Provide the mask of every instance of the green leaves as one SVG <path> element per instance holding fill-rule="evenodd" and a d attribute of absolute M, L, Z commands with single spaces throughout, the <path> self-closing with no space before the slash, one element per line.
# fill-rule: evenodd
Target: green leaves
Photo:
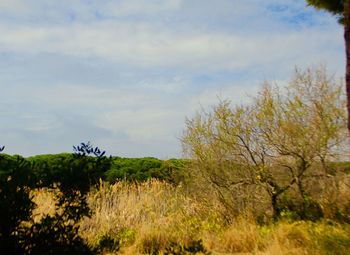
<path fill-rule="evenodd" d="M 333 14 L 341 15 L 343 13 L 344 9 L 344 0 L 307 0 L 308 5 L 311 5 L 319 9 L 323 9 L 328 11 L 332 13 Z"/>
<path fill-rule="evenodd" d="M 334 15 L 335 15 L 339 16 L 339 20 L 341 24 L 343 22 L 344 14 L 344 4 L 345 0 L 307 0 L 307 2 L 309 6 L 313 6 L 318 9 L 322 9 L 327 11 Z"/>

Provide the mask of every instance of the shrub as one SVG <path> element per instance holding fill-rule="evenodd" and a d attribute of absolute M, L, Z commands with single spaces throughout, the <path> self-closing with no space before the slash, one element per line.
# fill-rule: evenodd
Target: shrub
<path fill-rule="evenodd" d="M 195 117 L 186 121 L 186 129 L 182 138 L 183 147 L 187 156 L 192 159 L 190 167 L 194 182 L 199 183 L 198 188 L 203 187 L 216 195 L 218 201 L 227 209 L 227 213 L 233 216 L 238 215 L 247 210 L 256 212 L 258 208 L 263 208 L 269 203 L 275 221 L 280 215 L 280 197 L 292 189 L 299 194 L 301 211 L 297 213 L 303 218 L 317 218 L 316 214 L 320 213 L 315 202 L 309 199 L 310 195 L 307 189 L 307 180 L 328 174 L 322 168 L 316 171 L 314 165 L 323 166 L 342 145 L 346 136 L 346 128 L 345 107 L 341 84 L 337 84 L 333 78 L 328 77 L 325 68 L 309 69 L 304 71 L 296 70 L 293 78 L 282 92 L 279 87 L 266 83 L 250 105 L 231 107 L 229 101 L 224 100 L 210 110 L 197 113 Z"/>
<path fill-rule="evenodd" d="M 31 199 L 30 190 L 34 185 L 34 179 L 31 170 L 31 165 L 23 158 L 19 156 L 11 156 L 0 154 L 0 246 L 3 253 L 8 254 L 25 254 L 24 248 L 21 244 L 26 240 L 28 234 L 21 224 L 24 221 L 30 220 L 31 214 L 34 207 L 34 204 Z"/>
<path fill-rule="evenodd" d="M 92 252 L 79 235 L 78 231 L 79 227 L 78 222 L 85 216 L 89 216 L 90 211 L 86 201 L 86 195 L 92 185 L 97 182 L 99 177 L 110 165 L 110 161 L 98 148 L 94 148 L 88 143 L 74 148 L 76 153 L 62 157 L 51 166 L 45 161 L 38 161 L 26 160 L 19 156 L 9 156 L 0 154 L 0 242 L 3 253 L 12 254 L 88 254 Z M 44 187 L 56 190 L 54 199 L 56 208 L 54 215 L 45 215 L 38 222 L 31 218 L 34 207 L 30 190 L 39 187 Z M 92 153 L 97 157 L 88 157 Z"/>

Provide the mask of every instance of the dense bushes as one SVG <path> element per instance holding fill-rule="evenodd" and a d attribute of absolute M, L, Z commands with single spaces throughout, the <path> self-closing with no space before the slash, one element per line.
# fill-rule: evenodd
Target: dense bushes
<path fill-rule="evenodd" d="M 197 198 L 188 186 L 175 185 L 187 179 L 185 172 L 194 161 L 173 159 L 165 161 L 154 158 L 131 159 L 106 157 L 103 152 L 87 143 L 75 148 L 75 154 L 40 155 L 26 159 L 20 156 L 11 156 L 0 153 L 0 248 L 7 254 L 93 254 L 107 249 L 116 250 L 135 242 L 142 251 L 162 250 L 166 254 L 187 254 L 198 249 L 205 253 L 206 249 L 197 237 L 198 231 L 216 231 L 227 226 L 220 205 L 211 210 L 206 210 L 213 205 L 209 203 L 197 203 Z M 291 221 L 302 220 L 316 221 L 325 218 L 344 223 L 349 221 L 349 188 L 350 180 L 347 162 L 333 163 L 327 163 L 327 175 L 307 176 L 303 179 L 305 188 L 302 199 L 297 186 L 292 186 L 278 198 L 278 206 L 279 216 Z M 106 185 L 106 200 L 102 195 L 101 190 L 93 196 L 94 201 L 89 203 L 101 209 L 99 201 L 104 200 L 108 208 L 115 212 L 115 219 L 120 229 L 114 230 L 102 229 L 98 244 L 86 243 L 87 238 L 81 236 L 80 223 L 84 216 L 90 216 L 91 212 L 87 199 L 88 192 L 99 183 L 100 189 Z M 32 211 L 36 208 L 31 191 L 42 187 L 50 192 L 54 202 L 54 213 L 46 213 L 39 219 L 34 220 Z M 155 216 L 159 209 L 165 216 L 169 229 L 175 227 L 170 224 L 175 223 L 178 234 L 185 230 L 187 236 L 191 234 L 190 238 L 179 241 L 174 231 L 169 237 L 169 232 L 154 232 Z M 126 223 L 144 219 L 152 227 L 150 235 L 136 243 L 136 231 Z M 168 193 L 161 189 L 147 193 L 153 182 L 143 182 L 151 178 L 163 180 L 162 185 L 171 192 Z M 110 197 L 110 191 L 118 191 L 119 184 L 125 191 L 126 199 L 119 195 Z M 123 202 L 134 211 L 125 215 L 125 207 L 118 211 L 113 206 L 118 205 L 120 209 Z M 324 169 L 322 164 L 315 164 L 311 169 L 313 173 Z M 179 208 L 180 197 L 188 208 Z M 166 204 L 161 205 L 159 200 L 166 194 Z M 165 227 L 164 221 L 161 221 L 157 231 Z M 116 184 L 101 184 L 100 179 Z M 104 227 L 98 217 L 98 226 Z M 246 211 L 239 215 L 248 216 Z M 344 249 L 348 250 L 348 245 L 344 244 Z M 185 216 L 181 220 L 178 215 Z M 265 208 L 255 208 L 261 211 Z M 236 236 L 238 232 L 232 229 Z M 230 244 L 231 249 L 237 249 Z M 138 204 L 139 212 L 136 211 Z M 193 208 L 186 212 L 189 207 Z M 171 211 L 173 206 L 175 211 Z"/>
<path fill-rule="evenodd" d="M 106 157 L 104 152 L 94 147 L 89 143 L 83 143 L 79 146 L 74 146 L 74 154 L 41 155 L 25 159 L 20 156 L 12 156 L 0 153 L 0 246 L 5 254 L 88 254 L 92 252 L 79 235 L 79 221 L 85 216 L 90 216 L 90 210 L 86 201 L 86 196 L 90 189 L 102 180 L 113 182 L 120 180 L 135 181 L 143 181 L 153 178 L 164 180 L 174 183 L 181 181 L 180 168 L 182 160 L 174 160 L 164 161 L 153 158 L 131 159 Z M 31 217 L 36 206 L 33 199 L 31 191 L 40 188 L 44 188 L 53 191 L 55 214 L 45 214 L 38 222 Z M 0 152 L 5 148 L 1 147 Z"/>
<path fill-rule="evenodd" d="M 76 151 L 74 154 L 61 157 L 51 165 L 46 161 L 37 161 L 27 160 L 19 156 L 0 155 L 0 245 L 4 254 L 89 254 L 91 251 L 78 234 L 78 223 L 82 217 L 89 215 L 90 211 L 86 201 L 86 194 L 95 183 L 100 175 L 110 168 L 110 159 L 105 157 L 101 154 L 95 155 L 97 157 L 86 157 L 92 152 L 88 151 L 91 145 L 87 144 L 87 154 L 83 154 Z M 32 218 L 32 212 L 35 206 L 32 200 L 30 191 L 41 187 L 56 189 L 55 196 L 55 205 L 56 209 L 54 215 L 46 215 L 37 223 Z M 81 148 L 86 145 L 82 144 Z"/>
<path fill-rule="evenodd" d="M 184 160 L 173 159 L 164 161 L 154 158 L 149 157 L 143 158 L 125 158 L 115 157 L 110 170 L 106 172 L 105 176 L 107 181 L 111 183 L 122 180 L 133 181 L 144 181 L 148 180 L 152 178 L 161 180 L 165 180 L 172 183 L 179 183 L 183 177 L 182 166 L 187 162 Z"/>
<path fill-rule="evenodd" d="M 255 219 L 243 213 L 229 224 L 225 220 L 219 213 L 220 207 L 215 207 L 187 194 L 186 186 L 174 186 L 164 182 L 154 180 L 141 183 L 119 182 L 112 185 L 102 182 L 99 188 L 89 193 L 88 200 L 93 213 L 91 218 L 85 218 L 82 222 L 81 233 L 91 246 L 97 247 L 106 254 L 209 254 L 288 254 L 292 255 L 305 254 L 318 254 L 322 255 L 337 254 L 350 254 L 350 224 L 340 224 L 331 220 L 321 220 L 316 222 L 288 219 L 269 224 L 260 225 L 256 223 Z"/>
<path fill-rule="evenodd" d="M 117 157 L 113 159 L 113 163 L 112 167 L 106 174 L 106 179 L 110 182 L 114 182 L 118 180 L 135 180 L 144 181 L 153 177 L 164 178 L 166 174 L 161 167 L 162 167 L 162 161 L 158 159 L 154 158 L 139 158 L 141 159 L 133 158 L 130 159 Z"/>
<path fill-rule="evenodd" d="M 34 185 L 34 180 L 29 163 L 23 158 L 19 156 L 9 156 L 0 154 L 0 247 L 5 254 L 23 254 L 24 252 L 22 248 L 19 244 L 24 242 L 26 238 L 26 234 L 21 226 L 21 222 L 26 221 L 30 219 L 32 209 L 34 208 L 34 204 L 31 200 L 30 194 L 30 190 Z"/>
<path fill-rule="evenodd" d="M 162 160 L 150 157 L 140 158 L 129 158 L 113 157 L 108 160 L 104 159 L 102 160 L 97 157 L 84 157 L 84 162 L 83 166 L 80 158 L 68 153 L 61 153 L 63 154 L 45 155 L 40 155 L 28 158 L 28 161 L 34 164 L 34 172 L 41 180 L 51 182 L 63 181 L 60 179 L 65 178 L 70 179 L 75 177 L 71 169 L 67 168 L 67 166 L 73 166 L 77 164 L 82 167 L 85 174 L 80 181 L 85 182 L 88 184 L 95 183 L 100 179 L 105 180 L 111 183 L 122 180 L 133 181 L 145 181 L 152 178 L 167 181 L 171 183 L 177 184 L 184 178 L 182 170 L 187 161 L 179 159 Z M 99 168 L 94 167 L 98 164 Z"/>

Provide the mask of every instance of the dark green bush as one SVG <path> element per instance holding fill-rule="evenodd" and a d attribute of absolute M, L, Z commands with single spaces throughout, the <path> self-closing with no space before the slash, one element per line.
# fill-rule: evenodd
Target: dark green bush
<path fill-rule="evenodd" d="M 33 211 L 34 205 L 30 196 L 30 190 L 34 185 L 34 178 L 31 171 L 31 165 L 23 158 L 19 156 L 12 156 L 0 154 L 0 242 L 1 252 L 4 254 L 24 254 L 24 250 L 22 244 L 26 239 L 27 233 L 21 225 L 21 222 L 30 220 L 32 209 Z"/>
<path fill-rule="evenodd" d="M 117 157 L 113 158 L 113 162 L 112 166 L 110 170 L 106 172 L 106 177 L 107 181 L 113 183 L 120 180 L 137 181 L 144 181 L 153 177 L 151 173 L 160 169 L 161 164 L 161 160 L 153 158 L 121 158 Z"/>
<path fill-rule="evenodd" d="M 323 218 L 323 211 L 319 203 L 311 198 L 310 196 L 306 196 L 303 198 L 299 198 L 291 197 L 288 193 L 282 197 L 279 201 L 279 207 L 280 217 L 286 218 L 290 220 L 302 220 L 315 221 L 319 220 Z"/>
<path fill-rule="evenodd" d="M 176 184 L 180 182 L 181 178 L 180 176 L 181 160 L 170 160 L 164 161 L 154 158 L 150 157 L 142 158 L 125 158 L 115 157 L 112 164 L 111 169 L 106 172 L 106 180 L 112 183 L 122 180 L 133 181 L 145 181 L 151 178 L 168 181 L 168 182 Z"/>
<path fill-rule="evenodd" d="M 89 216 L 90 211 L 86 201 L 86 195 L 89 190 L 110 167 L 111 159 L 104 156 L 105 153 L 87 143 L 74 148 L 74 154 L 62 154 L 54 156 L 45 155 L 27 160 L 19 156 L 11 156 L 0 154 L 0 246 L 4 254 L 93 254 L 89 248 L 78 234 L 78 223 L 82 217 Z M 30 197 L 30 189 L 39 187 L 58 188 L 60 192 L 56 192 L 56 212 L 53 216 L 47 215 L 39 222 L 35 222 L 31 219 L 32 211 L 35 206 Z M 28 224 L 22 224 L 25 220 Z"/>

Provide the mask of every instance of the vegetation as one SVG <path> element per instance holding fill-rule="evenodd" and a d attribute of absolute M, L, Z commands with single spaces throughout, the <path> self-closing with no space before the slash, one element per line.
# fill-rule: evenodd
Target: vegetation
<path fill-rule="evenodd" d="M 0 246 L 3 252 L 9 254 L 23 254 L 23 249 L 19 244 L 25 241 L 26 235 L 23 234 L 21 223 L 30 219 L 32 208 L 33 210 L 34 205 L 30 197 L 30 190 L 33 186 L 34 182 L 30 171 L 29 164 L 21 156 L 11 157 L 0 154 L 0 233 Z"/>
<path fill-rule="evenodd" d="M 88 200 L 92 213 L 91 218 L 85 218 L 81 223 L 79 231 L 90 247 L 94 247 L 104 254 L 237 254 L 264 254 L 268 255 L 281 254 L 313 254 L 317 255 L 330 254 L 348 254 L 350 250 L 350 225 L 330 220 L 323 220 L 315 222 L 307 221 L 296 221 L 286 218 L 273 224 L 258 224 L 254 218 L 248 215 L 241 215 L 228 224 L 220 214 L 221 207 L 217 203 L 215 207 L 188 195 L 184 187 L 174 186 L 162 181 L 151 180 L 143 183 L 135 183 L 119 182 L 112 185 L 103 183 L 96 189 L 89 193 Z M 44 198 L 36 202 L 40 203 L 39 209 L 46 210 L 48 201 L 44 191 L 38 191 Z"/>
<path fill-rule="evenodd" d="M 193 160 L 189 170 L 198 182 L 198 188 L 205 187 L 213 190 L 222 204 L 227 210 L 226 215 L 235 216 L 246 210 L 254 212 L 257 216 L 267 218 L 266 211 L 270 206 L 272 215 L 275 221 L 285 209 L 289 210 L 291 205 L 284 204 L 282 199 L 289 196 L 288 200 L 298 207 L 298 211 L 293 210 L 300 219 L 311 219 L 315 217 L 322 217 L 321 209 L 307 189 L 309 183 L 315 179 L 319 180 L 327 177 L 329 169 L 328 163 L 344 139 L 345 119 L 345 113 L 342 99 L 341 86 L 325 75 L 323 68 L 317 70 L 296 71 L 293 79 L 284 91 L 266 83 L 251 105 L 230 108 L 228 101 L 223 101 L 210 112 L 202 112 L 192 119 L 187 120 L 187 127 L 182 140 L 186 153 Z"/>
<path fill-rule="evenodd" d="M 149 157 L 145 158 L 125 158 L 115 157 L 113 159 L 111 168 L 105 173 L 105 177 L 108 182 L 113 183 L 117 181 L 125 180 L 130 181 L 144 181 L 148 180 L 152 178 L 161 180 L 165 180 L 172 183 L 179 183 L 183 178 L 183 174 L 181 170 L 186 163 L 186 160 L 172 159 L 163 161 L 158 159 Z"/>
<path fill-rule="evenodd" d="M 108 160 L 100 154 L 96 156 L 93 161 L 83 153 L 76 152 L 66 161 L 62 161 L 53 168 L 48 168 L 46 162 L 43 164 L 35 164 L 18 156 L 11 157 L 6 155 L 0 155 L 1 183 L 0 195 L 2 199 L 0 208 L 1 212 L 0 238 L 0 242 L 3 252 L 7 254 L 88 254 L 92 252 L 79 235 L 78 232 L 79 227 L 77 224 L 82 217 L 89 215 L 90 211 L 86 201 L 86 195 L 94 181 L 96 174 L 102 171 L 108 164 Z M 47 214 L 38 221 L 33 221 L 32 212 L 35 206 L 30 192 L 33 188 L 44 188 L 55 189 L 54 197 L 55 201 L 54 205 L 55 209 L 52 215 Z M 91 144 L 82 144 L 79 149 L 83 148 L 83 151 L 90 155 Z"/>
<path fill-rule="evenodd" d="M 347 135 L 344 100 L 340 85 L 327 75 L 324 67 L 314 70 L 296 71 L 292 80 L 284 90 L 267 83 L 249 105 L 231 107 L 228 101 L 222 101 L 210 111 L 203 111 L 187 121 L 182 143 L 189 159 L 160 160 L 155 158 L 133 158 L 107 157 L 105 152 L 87 142 L 74 147 L 72 154 L 43 155 L 27 158 L 3 154 L 5 147 L 0 147 L 0 248 L 4 254 L 170 254 L 178 255 L 193 254 L 345 254 L 350 253 L 350 162 L 338 161 Z"/>
<path fill-rule="evenodd" d="M 162 180 L 166 180 L 172 183 L 179 183 L 183 178 L 182 168 L 187 164 L 187 160 L 178 159 L 162 160 L 150 157 L 142 158 L 130 158 L 112 157 L 107 159 L 106 157 L 102 160 L 97 157 L 84 157 L 85 165 L 83 170 L 88 178 L 94 183 L 98 182 L 101 179 L 113 183 L 123 180 L 131 181 L 145 181 L 152 178 Z M 47 155 L 41 155 L 30 157 L 27 160 L 35 166 L 33 170 L 40 179 L 53 182 L 52 178 L 62 178 L 69 172 L 66 166 L 72 163 L 75 164 L 79 164 L 80 160 L 72 154 L 66 153 L 61 154 Z M 95 166 L 97 164 L 102 165 L 97 173 Z M 48 180 L 50 174 L 52 180 Z M 67 178 L 74 178 L 71 176 L 67 176 Z"/>

